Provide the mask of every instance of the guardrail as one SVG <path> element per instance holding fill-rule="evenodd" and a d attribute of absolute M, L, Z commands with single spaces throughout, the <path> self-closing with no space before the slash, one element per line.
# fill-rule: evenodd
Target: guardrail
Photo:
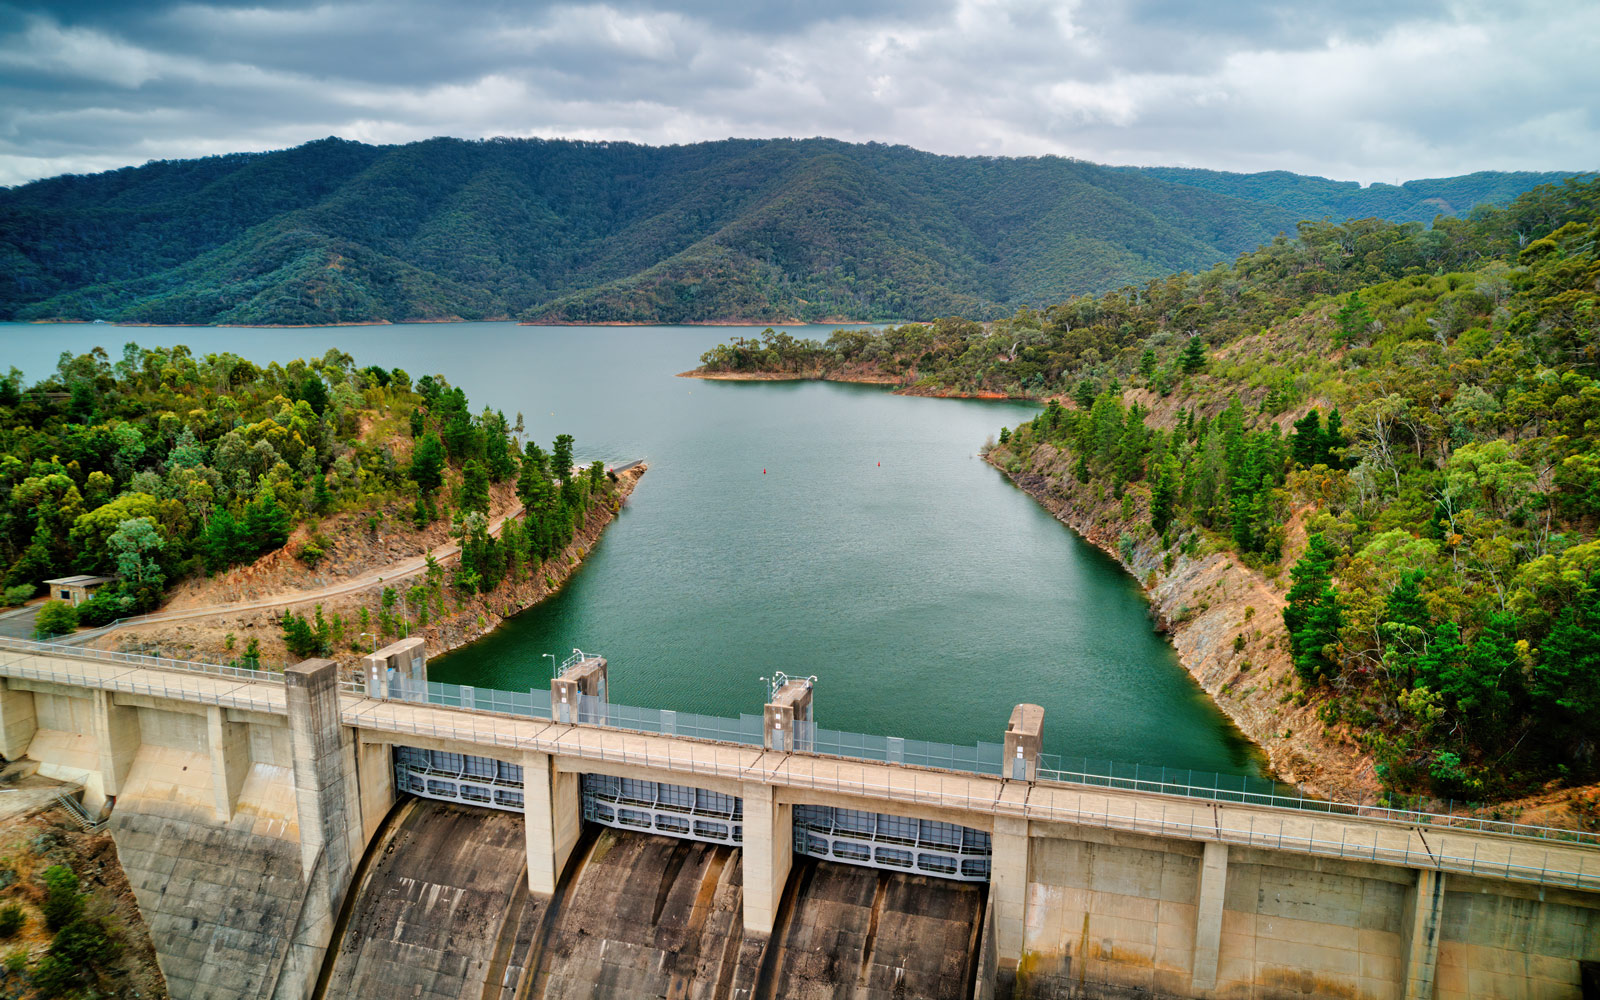
<path fill-rule="evenodd" d="M 0 648 L 38 655 L 56 655 L 157 669 L 186 671 L 244 680 L 261 680 L 282 682 L 282 675 L 275 672 L 236 666 L 90 648 L 69 644 L 0 637 Z"/>
<path fill-rule="evenodd" d="M 1158 779 L 1130 778 L 1098 773 L 1049 770 L 1041 767 L 1038 773 L 1039 781 L 1188 797 L 1217 802 L 1293 809 L 1304 812 L 1378 819 L 1420 826 L 1444 827 L 1547 840 L 1562 840 L 1600 847 L 1600 832 L 1558 828 L 1491 819 L 1451 812 L 1437 812 L 1378 803 L 1362 804 L 1221 787 L 1193 785 Z"/>
<path fill-rule="evenodd" d="M 75 671 L 58 667 L 42 668 L 24 663 L 24 657 L 38 654 L 0 655 L 0 676 L 13 677 L 111 691 L 283 715 L 287 712 L 285 691 L 282 684 L 228 683 L 229 679 L 179 672 L 115 673 Z"/>

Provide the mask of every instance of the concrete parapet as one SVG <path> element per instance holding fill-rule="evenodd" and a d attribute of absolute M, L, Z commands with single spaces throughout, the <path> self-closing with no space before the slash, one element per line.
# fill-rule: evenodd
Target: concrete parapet
<path fill-rule="evenodd" d="M 1034 781 L 1037 777 L 1038 759 L 1042 749 L 1042 732 L 1044 711 L 1041 706 L 1024 703 L 1014 707 L 1004 737 L 1003 764 L 1003 776 L 1008 779 Z"/>

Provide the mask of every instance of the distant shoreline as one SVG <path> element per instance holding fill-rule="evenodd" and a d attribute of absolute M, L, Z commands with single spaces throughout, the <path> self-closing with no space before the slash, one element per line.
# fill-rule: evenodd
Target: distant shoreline
<path fill-rule="evenodd" d="M 998 401 L 1041 402 L 1033 397 L 983 391 L 971 392 L 940 386 L 918 385 L 897 377 L 871 374 L 847 375 L 817 371 L 807 372 L 709 372 L 696 369 L 678 373 L 676 377 L 720 381 L 822 381 L 874 385 L 892 385 L 894 394 L 925 397 L 972 399 Z"/>
<path fill-rule="evenodd" d="M 838 326 L 892 325 L 903 321 L 827 318 L 813 321 L 792 318 L 784 320 L 708 320 L 671 322 L 659 321 L 602 321 L 588 322 L 568 321 L 534 322 L 500 318 L 467 320 L 456 317 L 395 320 L 385 319 L 339 322 L 299 324 L 241 324 L 160 323 L 64 319 L 56 318 L 49 319 L 4 321 L 5 325 L 97 325 L 126 328 L 259 329 L 302 329 L 458 323 L 506 323 L 529 327 L 649 327 L 653 326 L 732 327 Z"/>

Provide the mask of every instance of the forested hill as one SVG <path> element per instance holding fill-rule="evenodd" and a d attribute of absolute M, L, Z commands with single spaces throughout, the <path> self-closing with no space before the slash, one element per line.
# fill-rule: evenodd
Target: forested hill
<path fill-rule="evenodd" d="M 1455 177 L 1415 180 L 1394 184 L 1376 183 L 1368 186 L 1279 171 L 1245 174 L 1196 169 L 1153 167 L 1117 168 L 1147 177 L 1191 186 L 1232 197 L 1274 204 L 1305 220 L 1381 218 L 1393 222 L 1431 222 L 1437 215 L 1461 215 L 1482 204 L 1502 206 L 1536 185 L 1559 183 L 1567 175 L 1560 172 L 1531 173 L 1479 172 Z"/>
<path fill-rule="evenodd" d="M 380 320 L 507 317 L 550 322 L 649 322 L 916 319 L 955 314 L 984 318 L 1233 258 L 1310 217 L 1372 214 L 1394 219 L 1424 218 L 1514 196 L 1549 176 L 1493 173 L 1374 190 L 1288 174 L 1252 175 L 1110 168 L 1067 159 L 945 157 L 900 147 L 823 140 L 734 140 L 669 147 L 540 140 L 436 140 L 383 148 L 329 138 L 284 151 L 162 162 L 90 176 L 67 176 L 0 191 L 0 319 L 100 319 L 154 323 L 315 324 Z"/>

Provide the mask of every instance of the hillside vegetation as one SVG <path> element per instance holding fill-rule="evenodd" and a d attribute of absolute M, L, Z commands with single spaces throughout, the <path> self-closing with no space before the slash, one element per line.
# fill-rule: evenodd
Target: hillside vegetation
<path fill-rule="evenodd" d="M 458 318 L 580 323 L 920 319 L 956 314 L 985 318 L 1224 260 L 1322 214 L 1425 218 L 1505 199 L 1555 175 L 1491 174 L 1368 188 L 1293 175 L 1114 169 L 1066 159 L 945 157 L 899 147 L 822 140 L 736 140 L 657 148 L 624 143 L 445 139 L 383 147 L 329 139 L 278 152 L 159 162 L 91 176 L 67 176 L 0 191 L 0 319 L 100 319 L 145 323 L 316 324 Z"/>
<path fill-rule="evenodd" d="M 1600 716 L 1600 215 L 1600 182 L 1573 180 L 1528 192 L 1506 207 L 1423 226 L 1373 221 L 1310 224 L 1227 265 L 1073 300 L 988 325 L 955 319 L 870 333 L 839 331 L 826 344 L 779 338 L 723 345 L 706 354 L 707 367 L 869 371 L 896 376 L 909 388 L 1003 393 L 1049 400 L 1037 419 L 1001 433 L 990 459 L 1015 473 L 1052 476 L 1115 506 L 1124 557 L 1153 545 L 1168 573 L 1178 558 L 1220 551 L 1260 573 L 1285 601 L 1281 622 L 1241 624 L 1236 651 L 1261 627 L 1288 652 L 1298 684 L 1282 698 L 1318 703 L 1323 723 L 1361 742 L 1390 789 L 1500 799 L 1546 784 L 1579 784 L 1600 777 L 1595 719 Z"/>
<path fill-rule="evenodd" d="M 101 348 L 77 357 L 64 352 L 54 374 L 29 387 L 15 368 L 0 383 L 0 556 L 8 603 L 27 600 L 50 578 L 86 572 L 117 577 L 76 610 L 59 601 L 48 602 L 37 619 L 41 637 L 151 611 L 183 579 L 215 574 L 278 552 L 296 535 L 291 554 L 312 569 L 336 546 L 318 528 L 322 519 L 367 520 L 374 535 L 385 513 L 404 512 L 419 530 L 442 521 L 461 542 L 461 558 L 451 575 L 430 562 L 425 579 L 401 596 L 386 588 L 376 623 L 364 607 L 359 621 L 287 614 L 281 622 L 288 651 L 296 657 L 325 655 L 341 642 L 361 647 L 362 635 L 400 636 L 444 613 L 447 595 L 456 602 L 538 573 L 541 563 L 564 550 L 594 504 L 611 502 L 615 482 L 598 463 L 575 469 L 572 436 L 560 434 L 548 452 L 531 442 L 520 446 L 521 427 L 494 410 L 473 414 L 465 393 L 434 374 L 415 380 L 399 368 L 357 367 L 351 356 L 332 348 L 323 357 L 262 367 L 231 353 L 196 356 L 186 347 L 144 349 L 129 343 L 116 363 Z M 524 518 L 508 520 L 497 538 L 488 532 L 491 491 L 496 482 L 517 493 L 527 508 Z M 235 653 L 243 665 L 261 665 L 255 640 Z"/>

